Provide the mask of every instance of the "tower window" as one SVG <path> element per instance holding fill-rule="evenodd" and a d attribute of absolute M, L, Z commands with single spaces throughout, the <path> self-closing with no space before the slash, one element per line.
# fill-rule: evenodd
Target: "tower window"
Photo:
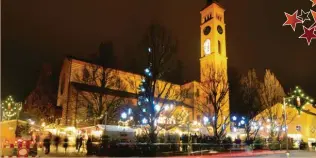
<path fill-rule="evenodd" d="M 299 133 L 301 131 L 301 127 L 302 126 L 298 125 L 297 124 L 296 129 Z"/>
<path fill-rule="evenodd" d="M 220 15 L 216 15 L 216 18 L 220 21 L 222 21 L 222 17 Z"/>
<path fill-rule="evenodd" d="M 218 41 L 218 51 L 220 55 L 222 52 L 221 47 L 221 43 L 222 42 Z"/>
<path fill-rule="evenodd" d="M 209 15 L 206 15 L 204 19 L 204 23 L 212 19 L 212 15 L 211 14 L 207 14 Z"/>

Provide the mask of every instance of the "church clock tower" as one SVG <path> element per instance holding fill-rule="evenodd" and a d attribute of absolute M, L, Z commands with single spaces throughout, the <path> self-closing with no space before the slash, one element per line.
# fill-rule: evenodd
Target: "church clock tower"
<path fill-rule="evenodd" d="M 200 27 L 201 33 L 201 47 L 200 70 L 200 74 L 201 74 L 200 78 L 201 82 L 205 81 L 205 75 L 204 71 L 210 69 L 210 65 L 216 69 L 221 69 L 227 72 L 227 67 L 226 44 L 226 35 L 224 19 L 224 9 L 214 0 L 207 0 L 207 6 L 200 12 L 201 16 L 201 23 Z"/>
<path fill-rule="evenodd" d="M 220 98 L 220 93 L 225 92 L 225 88 L 228 88 L 227 62 L 226 47 L 226 34 L 224 18 L 224 10 L 222 6 L 216 2 L 218 0 L 207 0 L 207 4 L 205 8 L 200 11 L 201 17 L 201 22 L 200 26 L 201 34 L 201 47 L 200 70 L 200 83 L 209 86 L 216 86 L 218 90 L 217 100 L 219 96 Z M 229 119 L 229 92 L 226 91 L 225 98 L 216 106 L 221 106 L 221 110 L 217 113 L 218 117 L 218 125 L 224 125 L 226 132 L 230 132 L 230 125 L 226 123 Z M 216 79 L 215 83 L 212 82 Z M 220 86 L 216 85 L 219 84 Z"/>

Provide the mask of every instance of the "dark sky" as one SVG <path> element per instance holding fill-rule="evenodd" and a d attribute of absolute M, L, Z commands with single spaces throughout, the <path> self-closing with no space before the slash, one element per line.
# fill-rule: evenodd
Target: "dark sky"
<path fill-rule="evenodd" d="M 97 52 L 98 46 L 101 42 L 111 40 L 114 44 L 114 51 L 119 60 L 120 68 L 127 70 L 132 56 L 137 56 L 136 48 L 149 24 L 154 21 L 167 27 L 179 41 L 179 48 L 177 56 L 184 64 L 184 76 L 186 80 L 199 80 L 200 34 L 200 10 L 204 7 L 206 0 L 69 0 L 65 1 L 59 0 L 38 1 L 30 0 L 26 1 L 10 0 L 3 0 L 1 7 L 2 32 L 1 85 L 2 98 L 10 93 L 22 100 L 35 86 L 42 63 L 50 62 L 58 76 L 62 61 L 65 55 L 84 56 L 90 53 Z M 250 68 L 255 68 L 262 73 L 265 68 L 270 68 L 286 88 L 299 85 L 311 96 L 316 96 L 316 40 L 313 40 L 311 46 L 307 46 L 306 40 L 297 38 L 302 34 L 302 27 L 298 24 L 297 31 L 293 32 L 289 26 L 281 27 L 286 20 L 284 12 L 292 13 L 297 9 L 311 10 L 311 2 L 307 0 L 222 0 L 221 4 L 226 8 L 225 17 L 227 33 L 227 49 L 229 66 L 235 68 L 240 73 L 244 73 Z"/>

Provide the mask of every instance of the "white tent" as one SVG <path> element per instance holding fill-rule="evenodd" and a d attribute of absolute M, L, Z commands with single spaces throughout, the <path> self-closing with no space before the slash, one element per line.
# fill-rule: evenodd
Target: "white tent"
<path fill-rule="evenodd" d="M 109 136 L 111 140 L 118 140 L 124 142 L 129 141 L 134 142 L 135 140 L 135 133 L 136 131 L 132 128 L 123 126 L 109 125 L 98 125 L 94 126 L 86 127 L 81 129 L 90 129 L 95 130 L 96 128 L 96 126 L 98 127 L 99 131 L 102 131 L 102 134 L 105 130 L 107 136 Z"/>
<path fill-rule="evenodd" d="M 134 133 L 136 131 L 132 128 L 123 126 L 110 125 L 106 125 L 106 131 L 109 132 L 130 132 Z M 97 125 L 99 128 L 104 130 L 105 125 Z"/>

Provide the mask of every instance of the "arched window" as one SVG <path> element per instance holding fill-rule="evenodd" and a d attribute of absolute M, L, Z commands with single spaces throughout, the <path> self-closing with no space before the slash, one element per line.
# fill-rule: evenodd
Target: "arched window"
<path fill-rule="evenodd" d="M 221 43 L 222 42 L 218 41 L 218 51 L 220 55 L 222 52 L 221 47 Z"/>

